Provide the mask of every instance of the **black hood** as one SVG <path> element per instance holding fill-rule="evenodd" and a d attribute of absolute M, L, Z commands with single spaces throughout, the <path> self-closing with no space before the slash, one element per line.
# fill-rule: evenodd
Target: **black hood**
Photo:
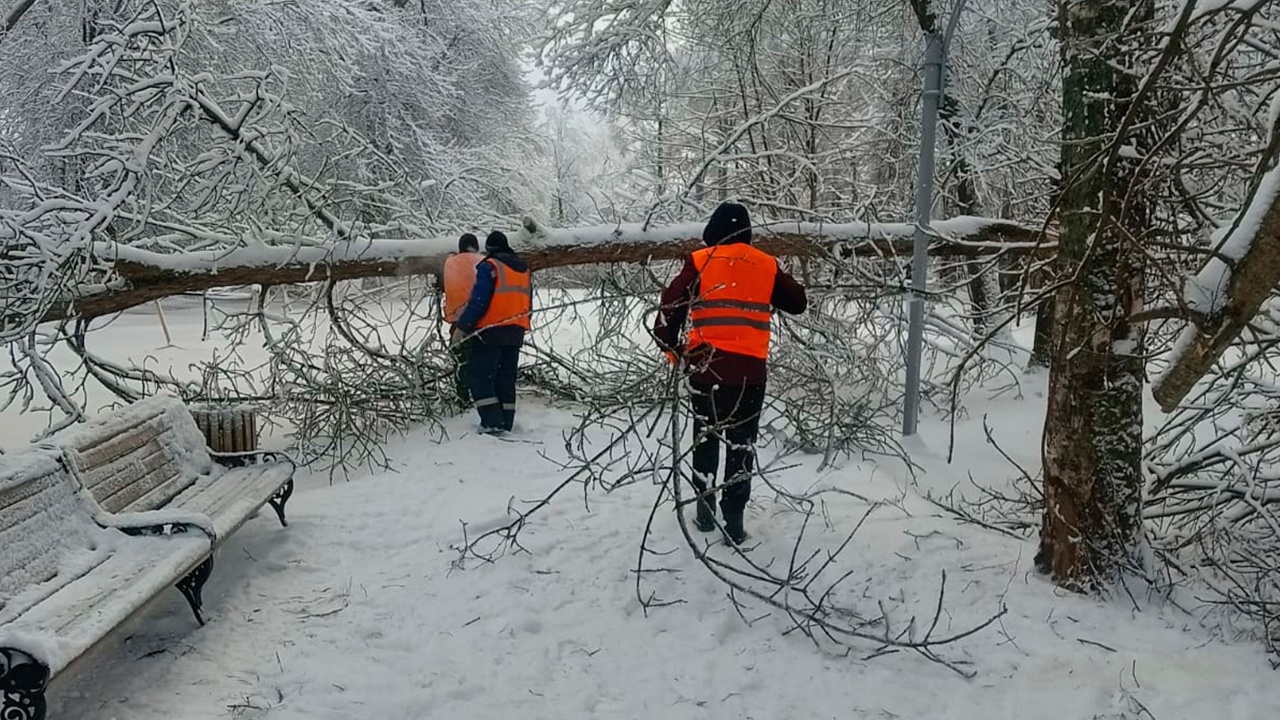
<path fill-rule="evenodd" d="M 507 236 L 503 233 L 499 231 L 492 231 L 487 237 L 485 243 L 485 249 L 487 253 L 511 252 L 511 248 Z"/>
<path fill-rule="evenodd" d="M 745 243 L 750 244 L 752 240 L 751 223 L 748 211 L 743 205 L 726 201 L 716 208 L 704 229 L 703 236 L 704 243 L 709 246 L 732 243 Z"/>
<path fill-rule="evenodd" d="M 508 239 L 505 234 L 500 231 L 493 231 L 486 238 L 485 245 L 486 257 L 494 258 L 517 272 L 527 272 L 528 267 L 524 260 L 517 256 L 511 248 Z"/>

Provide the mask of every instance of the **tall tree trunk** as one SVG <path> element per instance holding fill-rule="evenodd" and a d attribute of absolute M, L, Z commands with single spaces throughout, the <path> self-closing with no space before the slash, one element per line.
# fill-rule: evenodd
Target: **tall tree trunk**
<path fill-rule="evenodd" d="M 1149 213 L 1142 200 L 1136 162 L 1119 157 L 1112 144 L 1135 97 L 1137 79 L 1123 70 L 1126 24 L 1153 17 L 1152 0 L 1059 0 L 1061 43 L 1064 66 L 1063 100 L 1064 118 L 1062 160 L 1064 179 L 1057 277 L 1077 277 L 1078 281 L 1062 289 L 1056 297 L 1048 405 L 1042 445 L 1046 500 L 1037 565 L 1065 587 L 1084 590 L 1112 580 L 1139 538 L 1141 478 L 1143 361 L 1141 328 L 1127 321 L 1142 301 L 1143 256 L 1132 241 L 1146 230 Z M 1125 138 L 1126 144 L 1138 144 L 1139 138 Z"/>
<path fill-rule="evenodd" d="M 1037 306 L 1032 349 L 1029 361 L 1030 365 L 1048 369 L 1052 365 L 1053 347 L 1053 333 L 1055 325 L 1055 311 L 1056 297 L 1051 295 L 1042 299 Z M 1034 290 L 1038 292 L 1054 283 L 1054 273 L 1047 268 L 1041 267 L 1034 272 L 1031 278 Z M 1062 160 L 1060 156 L 1058 164 L 1059 175 L 1049 199 L 1049 207 L 1060 208 L 1063 183 L 1062 174 Z"/>

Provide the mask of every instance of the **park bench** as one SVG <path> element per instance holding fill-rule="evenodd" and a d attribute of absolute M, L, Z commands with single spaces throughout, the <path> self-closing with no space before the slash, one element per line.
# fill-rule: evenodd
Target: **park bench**
<path fill-rule="evenodd" d="M 7 720 L 41 720 L 45 715 L 44 692 L 49 680 L 92 651 L 113 629 L 124 623 L 176 582 L 186 596 L 204 570 L 212 545 L 210 535 L 165 513 L 107 518 L 66 467 L 62 454 L 53 448 L 36 448 L 23 453 L 0 456 L 0 718 Z"/>
<path fill-rule="evenodd" d="M 147 398 L 93 420 L 55 441 L 65 452 L 68 465 L 104 511 L 114 514 L 146 512 L 163 509 L 208 516 L 217 546 L 268 503 L 274 509 L 281 524 L 286 526 L 285 505 L 293 491 L 293 461 L 281 453 L 266 451 L 223 453 L 208 450 L 205 439 L 188 408 L 175 396 L 164 394 Z"/>
<path fill-rule="evenodd" d="M 272 452 L 217 453 L 209 450 L 191 414 L 177 397 L 163 395 L 143 400 L 93 420 L 27 453 L 0 457 L 0 717 L 4 720 L 39 720 L 44 717 L 44 690 L 48 683 L 171 585 L 180 589 L 199 623 L 203 624 L 201 592 L 212 571 L 214 549 L 268 503 L 285 526 L 285 504 L 292 493 L 294 465 L 288 457 Z"/>

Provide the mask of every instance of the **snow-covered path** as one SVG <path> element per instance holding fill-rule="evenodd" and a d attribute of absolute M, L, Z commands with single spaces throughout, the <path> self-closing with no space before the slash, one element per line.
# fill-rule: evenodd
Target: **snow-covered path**
<path fill-rule="evenodd" d="M 556 458 L 572 411 L 529 402 L 522 411 L 523 443 L 470 435 L 466 417 L 448 426 L 454 439 L 438 444 L 424 436 L 399 439 L 387 449 L 399 470 L 370 473 L 346 483 L 306 477 L 290 506 L 292 527 L 281 530 L 268 512 L 248 524 L 221 552 L 205 596 L 209 625 L 197 629 L 176 592 L 111 641 L 90 671 L 54 686 L 50 717 L 134 720 L 419 718 L 758 718 L 1144 718 L 1128 692 L 1160 720 L 1271 717 L 1280 692 L 1260 647 L 1216 642 L 1189 617 L 1169 608 L 1134 613 L 1131 605 L 1061 595 L 1030 570 L 1034 545 L 944 518 L 889 468 L 854 462 L 822 475 L 811 460 L 783 474 L 779 482 L 795 490 L 825 483 L 876 498 L 902 498 L 902 509 L 876 513 L 841 560 L 872 612 L 880 599 L 931 616 L 942 568 L 949 574 L 946 623 L 958 629 L 992 614 L 1003 597 L 1010 611 L 1000 624 L 964 642 L 947 655 L 979 673 L 971 681 L 909 652 L 869 660 L 822 651 L 774 617 L 745 624 L 719 584 L 684 549 L 670 512 L 659 518 L 657 547 L 674 550 L 647 588 L 681 604 L 644 613 L 636 599 L 633 570 L 654 487 L 642 483 L 610 495 L 592 494 L 588 513 L 578 491 L 531 523 L 522 538 L 531 552 L 466 570 L 451 570 L 463 520 L 480 527 L 502 519 L 509 499 L 538 498 L 563 476 L 539 451 Z M 930 470 L 919 483 L 943 489 L 974 475 L 998 483 L 1010 472 L 983 443 L 980 421 L 968 421 L 957 436 L 964 462 L 944 466 L 945 427 L 929 424 L 916 458 Z M 786 557 L 798 519 L 758 489 L 748 519 L 760 542 L 753 558 Z M 997 419 L 1002 437 L 1034 466 L 1036 401 L 1003 401 Z M 837 528 L 816 530 L 818 539 L 836 545 L 867 506 L 843 497 L 827 508 Z"/>

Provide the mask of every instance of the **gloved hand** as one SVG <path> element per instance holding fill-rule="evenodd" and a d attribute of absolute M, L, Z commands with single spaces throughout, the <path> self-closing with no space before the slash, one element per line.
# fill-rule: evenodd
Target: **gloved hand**
<path fill-rule="evenodd" d="M 465 340 L 466 334 L 460 328 L 454 327 L 451 332 L 449 342 L 450 346 L 457 346 Z"/>
<path fill-rule="evenodd" d="M 691 370 L 698 370 L 703 368 L 710 359 L 713 349 L 709 344 L 701 344 L 685 350 L 682 355 L 681 359 L 685 368 Z"/>
<path fill-rule="evenodd" d="M 711 345 L 702 344 L 692 348 L 688 348 L 677 351 L 664 351 L 668 361 L 686 371 L 700 369 L 709 360 L 712 350 Z"/>

